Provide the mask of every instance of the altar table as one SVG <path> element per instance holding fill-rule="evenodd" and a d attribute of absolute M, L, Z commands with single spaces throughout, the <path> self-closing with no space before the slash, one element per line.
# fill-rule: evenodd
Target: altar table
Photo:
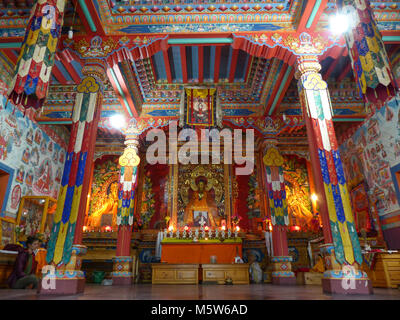
<path fill-rule="evenodd" d="M 216 263 L 221 264 L 229 264 L 233 263 L 236 256 L 242 257 L 242 242 L 240 238 L 238 239 L 231 239 L 221 242 L 218 240 L 201 240 L 195 243 L 189 240 L 178 240 L 174 241 L 169 239 L 164 239 L 162 242 L 161 257 L 161 262 L 172 264 L 210 264 L 210 256 L 216 256 L 217 260 Z"/>

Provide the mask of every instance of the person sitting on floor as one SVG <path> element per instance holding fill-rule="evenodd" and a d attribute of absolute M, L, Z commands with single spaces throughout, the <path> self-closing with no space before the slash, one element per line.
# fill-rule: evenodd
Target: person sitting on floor
<path fill-rule="evenodd" d="M 31 285 L 33 289 L 37 288 L 38 283 L 38 279 L 35 274 L 36 272 L 36 268 L 35 251 L 39 248 L 40 242 L 38 238 L 34 237 L 28 237 L 26 243 L 27 249 L 18 250 L 19 252 L 15 262 L 14 269 L 10 276 L 8 280 L 8 284 L 10 288 L 17 289 L 25 289 Z"/>

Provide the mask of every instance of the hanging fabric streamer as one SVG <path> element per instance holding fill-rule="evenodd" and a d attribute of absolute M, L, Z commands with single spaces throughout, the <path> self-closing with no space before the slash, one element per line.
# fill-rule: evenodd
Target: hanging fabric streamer
<path fill-rule="evenodd" d="M 339 0 L 338 5 L 344 15 L 349 17 L 351 24 L 351 30 L 345 34 L 346 41 L 353 68 L 355 78 L 359 88 L 360 92 L 366 101 L 382 105 L 396 94 L 397 85 L 395 81 L 381 35 L 378 29 L 373 12 L 370 6 L 369 0 Z"/>
<path fill-rule="evenodd" d="M 43 104 L 47 95 L 52 68 L 55 62 L 55 54 L 63 23 L 65 0 L 38 0 L 33 7 L 31 16 L 28 23 L 22 48 L 16 64 L 14 77 L 9 88 L 8 97 L 15 105 L 21 105 L 26 109 L 32 108 L 39 109 Z"/>

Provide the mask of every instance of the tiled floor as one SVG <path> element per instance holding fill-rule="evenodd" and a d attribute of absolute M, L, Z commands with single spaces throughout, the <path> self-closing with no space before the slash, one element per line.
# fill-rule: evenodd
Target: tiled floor
<path fill-rule="evenodd" d="M 37 295 L 35 290 L 20 290 L 0 289 L 0 300 L 10 299 L 15 300 L 61 299 L 76 300 L 204 300 L 285 300 L 334 300 L 338 299 L 353 300 L 400 300 L 400 290 L 396 289 L 388 289 L 374 288 L 374 295 L 329 295 L 323 294 L 321 286 L 278 286 L 267 284 L 237 285 L 233 286 L 215 285 L 162 285 L 140 284 L 129 286 L 106 286 L 87 284 L 83 294 L 72 296 L 43 296 Z"/>

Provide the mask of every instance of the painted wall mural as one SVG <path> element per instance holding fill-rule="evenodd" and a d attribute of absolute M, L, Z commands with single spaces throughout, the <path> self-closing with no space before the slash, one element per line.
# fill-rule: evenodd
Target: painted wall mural
<path fill-rule="evenodd" d="M 56 142 L 59 138 L 55 136 L 49 136 L 52 132 L 45 133 L 38 125 L 9 103 L 5 109 L 6 97 L 1 95 L 0 98 L 0 163 L 14 172 L 13 178 L 7 201 L 7 206 L 2 209 L 1 216 L 14 218 L 18 209 L 19 201 L 23 195 L 42 195 L 57 198 L 62 171 L 65 158 L 65 149 Z"/>
<path fill-rule="evenodd" d="M 289 217 L 291 226 L 300 226 L 302 231 L 317 232 L 319 228 L 315 220 L 310 199 L 310 188 L 309 186 L 307 169 L 305 159 L 290 155 L 285 155 L 283 167 L 284 171 L 284 175 L 288 205 Z"/>
<path fill-rule="evenodd" d="M 167 215 L 167 211 L 169 192 L 169 165 L 157 164 L 154 165 L 146 164 L 143 169 L 143 175 L 139 183 L 143 184 L 140 186 L 139 193 L 141 190 L 140 208 L 136 216 L 141 227 L 145 229 L 155 229 L 166 228 L 165 216 Z"/>
<path fill-rule="evenodd" d="M 346 178 L 348 178 L 349 188 L 353 189 L 365 179 L 370 199 L 372 203 L 376 202 L 377 209 L 382 223 L 382 230 L 388 229 L 396 227 L 400 227 L 400 207 L 399 205 L 400 195 L 398 183 L 396 177 L 396 172 L 400 172 L 400 97 L 398 96 L 389 101 L 381 108 L 376 110 L 374 115 L 367 120 L 355 133 L 340 146 L 340 151 L 342 156 Z M 390 217 L 390 223 L 383 222 Z"/>

